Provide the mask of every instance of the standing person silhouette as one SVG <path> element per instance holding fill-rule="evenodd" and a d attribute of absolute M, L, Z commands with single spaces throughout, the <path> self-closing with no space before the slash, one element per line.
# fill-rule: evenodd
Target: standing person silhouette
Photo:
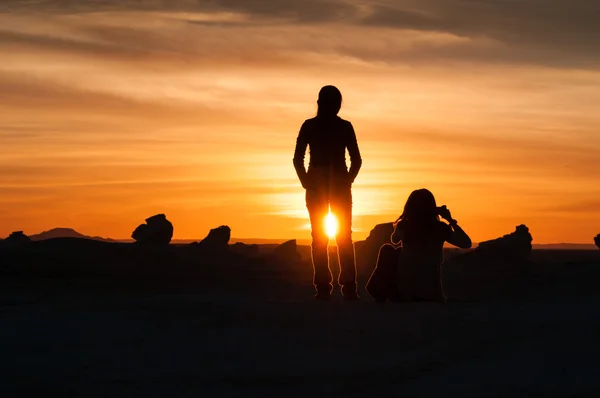
<path fill-rule="evenodd" d="M 326 300 L 331 299 L 332 283 L 332 274 L 329 267 L 328 254 L 329 238 L 325 229 L 325 218 L 330 210 L 337 218 L 339 227 L 337 236 L 338 256 L 340 264 L 340 274 L 338 280 L 344 299 L 351 300 L 359 299 L 357 292 L 355 256 L 351 234 L 352 212 L 352 198 L 351 187 L 360 169 L 362 162 L 353 125 L 348 121 L 341 119 L 338 115 L 342 102 L 341 92 L 335 86 L 325 86 L 319 91 L 317 116 L 304 122 L 297 138 L 293 163 L 302 186 L 306 191 L 306 202 L 311 224 L 312 246 L 312 260 L 314 271 L 313 283 L 316 289 L 315 299 Z M 309 147 L 310 157 L 308 170 L 305 169 L 304 160 L 307 146 Z M 348 149 L 351 164 L 349 171 L 346 164 L 346 149 Z"/>

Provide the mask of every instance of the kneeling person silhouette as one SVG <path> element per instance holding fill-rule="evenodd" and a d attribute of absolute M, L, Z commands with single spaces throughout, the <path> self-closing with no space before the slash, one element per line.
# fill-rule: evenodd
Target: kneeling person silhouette
<path fill-rule="evenodd" d="M 405 205 L 403 213 L 394 224 L 394 231 L 391 237 L 391 243 L 381 246 L 375 268 L 366 287 L 370 295 L 377 301 L 431 301 L 446 302 L 446 297 L 443 292 L 441 266 L 443 261 L 443 244 L 447 242 L 460 248 L 469 249 L 472 244 L 469 237 L 452 217 L 446 206 L 437 207 L 433 194 L 428 189 L 419 189 L 411 193 Z M 440 216 L 448 222 L 440 222 Z"/>

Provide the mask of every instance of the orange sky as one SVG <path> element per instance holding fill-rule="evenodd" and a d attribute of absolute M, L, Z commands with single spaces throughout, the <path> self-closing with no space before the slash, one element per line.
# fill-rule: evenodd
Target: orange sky
<path fill-rule="evenodd" d="M 421 1 L 311 0 L 267 1 L 217 0 L 210 2 L 181 1 L 124 1 L 111 6 L 89 1 L 2 1 L 0 12 L 0 237 L 19 229 L 31 234 L 62 225 L 86 234 L 125 239 L 149 215 L 164 213 L 175 225 L 175 238 L 201 238 L 212 228 L 225 223 L 233 228 L 232 236 L 243 238 L 309 238 L 303 193 L 291 163 L 295 140 L 300 124 L 315 113 L 317 91 L 324 84 L 336 84 L 345 96 L 341 116 L 354 123 L 364 164 L 355 184 L 355 239 L 362 239 L 376 223 L 395 220 L 411 190 L 427 186 L 477 242 L 512 232 L 517 224 L 527 223 L 536 243 L 591 242 L 600 229 L 600 34 L 598 5 L 583 0 L 506 2 L 443 0 Z"/>

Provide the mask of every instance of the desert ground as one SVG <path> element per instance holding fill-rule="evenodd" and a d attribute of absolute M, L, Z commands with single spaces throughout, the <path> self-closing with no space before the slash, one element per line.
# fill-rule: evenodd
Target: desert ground
<path fill-rule="evenodd" d="M 35 249 L 0 251 L 0 376 L 0 397 L 367 397 L 600 397 L 600 288 L 600 251 L 533 251 L 533 264 L 526 268 L 475 263 L 467 254 L 454 254 L 443 267 L 448 303 L 375 303 L 363 289 L 371 269 L 359 267 L 361 302 L 344 302 L 337 290 L 331 302 L 317 302 L 312 298 L 311 269 L 304 247 L 302 261 L 249 260 L 236 254 L 199 256 L 182 246 L 143 254 L 127 246 L 78 241 L 76 251 L 72 240 L 56 241 L 52 243 L 36 243 Z"/>

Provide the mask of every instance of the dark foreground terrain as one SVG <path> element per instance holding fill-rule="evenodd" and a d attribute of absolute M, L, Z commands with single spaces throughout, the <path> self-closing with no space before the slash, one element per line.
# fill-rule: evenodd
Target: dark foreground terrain
<path fill-rule="evenodd" d="M 305 261 L 295 264 L 244 258 L 232 254 L 218 257 L 184 252 L 187 248 L 172 248 L 145 254 L 128 247 L 84 242 L 79 251 L 64 252 L 73 242 L 36 243 L 33 249 L 3 251 L 0 256 L 0 397 L 248 397 L 600 397 L 600 288 L 600 251 L 535 251 L 530 269 L 515 269 L 502 265 L 477 264 L 467 254 L 450 259 L 445 268 L 445 289 L 450 301 L 445 304 L 375 304 L 363 290 L 361 302 L 343 302 L 337 291 L 333 302 L 313 302 L 310 265 Z M 360 268 L 361 290 L 371 269 Z"/>

